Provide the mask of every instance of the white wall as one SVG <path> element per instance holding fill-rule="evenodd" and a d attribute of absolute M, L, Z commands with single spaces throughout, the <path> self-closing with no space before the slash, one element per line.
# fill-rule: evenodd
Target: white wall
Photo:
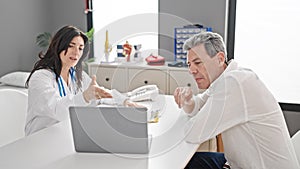
<path fill-rule="evenodd" d="M 300 32 L 300 0 L 254 0 L 250 1 L 237 1 L 236 21 L 235 44 L 235 58 L 241 65 L 249 68 L 255 71 L 275 96 L 279 102 L 300 104 L 300 55 L 298 51 L 300 44 Z"/>
<path fill-rule="evenodd" d="M 132 45 L 142 44 L 141 50 L 153 51 L 157 53 L 158 45 L 158 0 L 147 0 L 139 1 L 141 0 L 118 1 L 108 1 L 104 2 L 95 0 L 97 1 L 93 1 L 93 25 L 95 29 L 94 40 L 94 56 L 96 57 L 97 61 L 101 61 L 105 60 L 104 55 L 104 48 L 106 31 L 107 29 L 108 33 L 109 41 L 113 48 L 110 57 L 110 61 L 113 61 L 117 55 L 116 48 L 117 44 L 123 45 L 127 41 Z"/>

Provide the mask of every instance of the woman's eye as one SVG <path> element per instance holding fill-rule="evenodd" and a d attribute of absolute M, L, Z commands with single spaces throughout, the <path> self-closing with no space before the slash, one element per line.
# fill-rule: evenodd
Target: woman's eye
<path fill-rule="evenodd" d="M 79 50 L 83 50 L 83 48 L 79 48 Z"/>

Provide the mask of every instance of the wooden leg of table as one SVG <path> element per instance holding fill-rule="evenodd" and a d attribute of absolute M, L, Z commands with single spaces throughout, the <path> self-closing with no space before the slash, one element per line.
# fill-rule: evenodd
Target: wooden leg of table
<path fill-rule="evenodd" d="M 223 142 L 222 139 L 222 135 L 220 134 L 218 135 L 217 136 L 217 152 L 224 152 Z"/>

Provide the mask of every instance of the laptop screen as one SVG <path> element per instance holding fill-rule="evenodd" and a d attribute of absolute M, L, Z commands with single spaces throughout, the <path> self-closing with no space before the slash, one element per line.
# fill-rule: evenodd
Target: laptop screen
<path fill-rule="evenodd" d="M 73 136 L 75 149 L 78 152 L 112 153 L 130 153 L 128 154 L 137 153 L 149 153 L 149 147 L 147 115 L 147 108 L 119 107 L 70 107 L 69 109 Z"/>

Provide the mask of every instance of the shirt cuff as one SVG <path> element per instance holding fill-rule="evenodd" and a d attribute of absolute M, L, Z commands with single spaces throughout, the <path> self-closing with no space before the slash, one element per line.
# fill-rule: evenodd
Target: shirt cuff
<path fill-rule="evenodd" d="M 200 111 L 199 106 L 199 102 L 200 98 L 194 95 L 193 98 L 195 104 L 194 107 L 193 111 L 190 113 L 188 113 L 188 116 L 193 117 L 194 116 Z"/>
<path fill-rule="evenodd" d="M 124 105 L 125 100 L 126 100 L 129 98 L 127 97 L 115 89 L 112 89 L 111 92 L 111 94 L 115 103 L 118 105 Z"/>
<path fill-rule="evenodd" d="M 79 93 L 76 95 L 74 95 L 74 104 L 76 105 L 85 106 L 90 104 L 90 102 L 86 102 L 84 98 L 83 93 Z"/>

